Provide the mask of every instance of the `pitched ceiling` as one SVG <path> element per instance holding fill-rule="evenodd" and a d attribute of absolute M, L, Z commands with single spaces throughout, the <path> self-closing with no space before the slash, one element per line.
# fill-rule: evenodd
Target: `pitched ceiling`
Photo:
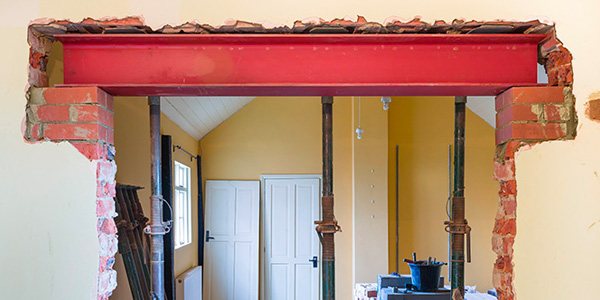
<path fill-rule="evenodd" d="M 196 139 L 199 140 L 212 130 L 230 117 L 236 112 L 256 97 L 163 97 L 163 101 L 161 107 L 162 112 L 182 129 Z"/>

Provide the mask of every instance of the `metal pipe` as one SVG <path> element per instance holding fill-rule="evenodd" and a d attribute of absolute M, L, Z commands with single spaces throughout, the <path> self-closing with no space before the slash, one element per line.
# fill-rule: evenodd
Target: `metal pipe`
<path fill-rule="evenodd" d="M 466 229 L 465 210 L 464 185 L 464 169 L 465 147 L 465 116 L 466 96 L 459 96 L 455 98 L 455 120 L 454 143 L 454 175 L 453 194 L 451 206 L 451 212 L 450 231 L 452 235 L 451 249 L 452 251 L 451 263 L 452 275 L 451 279 L 452 295 L 452 300 L 460 300 L 464 299 L 464 261 L 465 257 L 464 248 L 464 237 Z"/>
<path fill-rule="evenodd" d="M 448 150 L 448 196 L 446 206 L 446 213 L 448 217 L 448 221 L 451 221 L 451 213 L 450 211 L 452 203 L 452 187 L 453 183 L 452 174 L 452 145 L 449 145 Z M 448 235 L 448 261 L 451 261 L 452 253 L 452 247 L 451 249 L 452 241 L 452 235 L 450 232 Z M 451 266 L 448 270 L 448 278 L 451 282 L 452 278 L 452 270 Z"/>
<path fill-rule="evenodd" d="M 190 160 L 193 161 L 193 159 L 197 159 L 197 155 L 195 155 L 189 152 L 180 146 L 178 145 L 177 145 L 173 147 L 173 152 L 175 152 L 175 149 L 178 149 L 190 156 Z"/>
<path fill-rule="evenodd" d="M 399 269 L 399 259 L 400 261 L 399 252 L 399 145 L 396 145 L 396 167 L 395 165 L 396 171 L 396 192 L 396 196 L 395 200 L 396 208 L 396 243 L 396 251 L 395 255 L 396 263 L 396 273 L 400 274 Z"/>
<path fill-rule="evenodd" d="M 150 127 L 151 149 L 152 158 L 151 163 L 151 189 L 152 193 L 151 200 L 151 217 L 150 224 L 144 231 L 151 236 L 151 252 L 152 298 L 158 300 L 164 300 L 164 242 L 163 237 L 166 232 L 166 227 L 163 221 L 162 202 L 161 163 L 160 103 L 160 97 L 148 97 L 150 117 Z"/>
<path fill-rule="evenodd" d="M 335 299 L 335 257 L 334 234 L 337 230 L 333 210 L 334 205 L 333 190 L 333 167 L 332 163 L 333 153 L 332 128 L 333 130 L 332 113 L 333 97 L 322 97 L 322 122 L 323 172 L 323 188 L 322 211 L 322 226 L 320 232 L 322 235 L 322 267 L 323 289 L 323 300 L 331 300 Z"/>

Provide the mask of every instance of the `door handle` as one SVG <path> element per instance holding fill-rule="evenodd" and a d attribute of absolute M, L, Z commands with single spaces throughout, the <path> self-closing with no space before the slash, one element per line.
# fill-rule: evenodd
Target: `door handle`
<path fill-rule="evenodd" d="M 207 229 L 206 233 L 206 237 L 205 240 L 207 243 L 211 240 L 215 239 L 215 238 L 210 236 L 210 233 Z"/>
<path fill-rule="evenodd" d="M 313 258 L 308 260 L 308 261 L 313 263 L 313 268 L 317 268 L 318 266 L 318 258 L 317 256 L 313 256 Z"/>

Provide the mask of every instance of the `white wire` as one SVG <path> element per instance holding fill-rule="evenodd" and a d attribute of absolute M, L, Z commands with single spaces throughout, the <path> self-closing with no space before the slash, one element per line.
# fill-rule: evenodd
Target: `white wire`
<path fill-rule="evenodd" d="M 358 123 L 359 128 L 361 125 L 361 96 L 359 96 L 358 107 L 358 116 L 359 114 Z"/>

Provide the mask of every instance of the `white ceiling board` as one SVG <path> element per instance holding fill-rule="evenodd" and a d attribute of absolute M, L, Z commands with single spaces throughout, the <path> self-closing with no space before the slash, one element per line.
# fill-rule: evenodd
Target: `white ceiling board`
<path fill-rule="evenodd" d="M 495 104 L 495 96 L 468 96 L 467 99 L 467 107 L 473 112 L 481 118 L 487 123 L 495 129 L 496 124 L 496 120 L 495 115 L 496 117 Z"/>
<path fill-rule="evenodd" d="M 162 97 L 163 101 L 161 107 L 161 111 L 187 133 L 196 139 L 199 140 L 230 117 L 240 109 L 256 97 Z"/>
<path fill-rule="evenodd" d="M 184 117 L 176 107 L 172 104 L 170 100 L 162 98 L 164 99 L 161 102 L 161 111 L 168 117 L 172 120 L 174 120 L 173 116 L 180 116 L 176 123 L 180 128 L 186 132 L 194 132 L 198 131 L 197 124 L 194 124 L 194 122 Z"/>

